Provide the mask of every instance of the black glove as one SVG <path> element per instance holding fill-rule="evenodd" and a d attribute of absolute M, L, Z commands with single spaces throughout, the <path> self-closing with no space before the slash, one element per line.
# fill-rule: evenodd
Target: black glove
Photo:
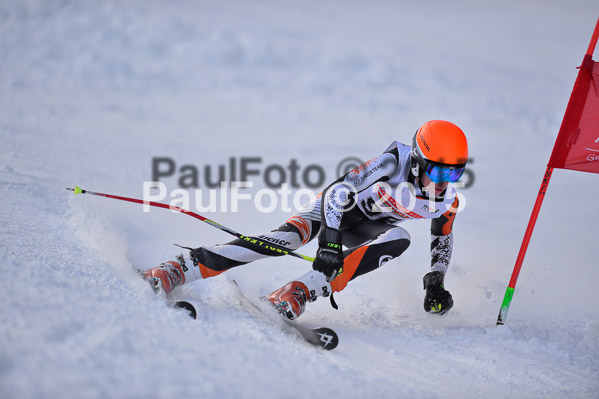
<path fill-rule="evenodd" d="M 341 240 L 341 232 L 337 229 L 327 227 L 323 227 L 319 234 L 319 248 L 317 252 L 316 257 L 313 263 L 313 269 L 322 273 L 326 276 L 327 282 L 331 282 L 336 276 L 342 272 L 343 262 L 343 254 Z"/>
<path fill-rule="evenodd" d="M 426 274 L 423 279 L 424 288 L 426 292 L 424 300 L 424 309 L 426 312 L 430 312 L 441 315 L 450 310 L 453 306 L 453 300 L 451 295 L 444 287 L 444 273 L 438 271 L 434 271 Z"/>

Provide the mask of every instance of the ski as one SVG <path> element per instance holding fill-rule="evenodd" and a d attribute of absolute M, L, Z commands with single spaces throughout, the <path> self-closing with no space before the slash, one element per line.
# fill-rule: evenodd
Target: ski
<path fill-rule="evenodd" d="M 230 280 L 238 293 L 240 298 L 258 312 L 262 319 L 267 320 L 273 324 L 278 325 L 286 326 L 298 332 L 301 337 L 307 342 L 315 346 L 328 350 L 334 349 L 338 346 L 339 340 L 338 336 L 334 330 L 326 327 L 312 328 L 302 325 L 295 321 L 292 321 L 280 316 L 273 308 L 271 313 L 268 308 L 260 306 L 260 304 L 249 298 L 241 289 L 235 280 Z M 277 322 L 282 321 L 282 323 Z"/>
<path fill-rule="evenodd" d="M 289 320 L 283 320 L 286 325 L 290 326 L 299 332 L 302 337 L 309 343 L 322 348 L 326 350 L 330 350 L 334 349 L 338 346 L 339 340 L 338 336 L 335 331 L 328 327 L 310 328 Z"/>
<path fill-rule="evenodd" d="M 172 301 L 166 300 L 166 303 L 170 308 L 186 311 L 189 316 L 193 319 L 197 319 L 197 311 L 194 305 L 187 301 Z M 136 269 L 137 273 L 143 280 L 147 282 L 144 277 L 142 270 Z M 165 298 L 164 293 L 160 293 L 154 288 L 154 293 L 159 296 Z"/>
<path fill-rule="evenodd" d="M 187 312 L 188 316 L 192 318 L 193 319 L 197 319 L 197 311 L 194 305 L 189 302 L 185 301 L 178 301 L 174 302 L 167 302 L 167 305 L 175 309 L 179 309 Z"/>

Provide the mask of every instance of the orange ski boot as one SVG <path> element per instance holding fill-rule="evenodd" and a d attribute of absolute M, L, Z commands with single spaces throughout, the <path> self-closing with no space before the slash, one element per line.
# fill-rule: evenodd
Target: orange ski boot
<path fill-rule="evenodd" d="M 145 270 L 142 274 L 145 280 L 148 281 L 156 293 L 163 292 L 168 293 L 176 287 L 185 283 L 185 275 L 180 264 L 174 261 L 168 261 L 150 269 Z"/>
<path fill-rule="evenodd" d="M 289 319 L 292 320 L 297 318 L 304 312 L 306 304 L 311 299 L 310 292 L 304 283 L 297 281 L 293 281 L 280 288 L 267 296 L 267 300 L 271 302 L 276 309 L 283 315 Z"/>

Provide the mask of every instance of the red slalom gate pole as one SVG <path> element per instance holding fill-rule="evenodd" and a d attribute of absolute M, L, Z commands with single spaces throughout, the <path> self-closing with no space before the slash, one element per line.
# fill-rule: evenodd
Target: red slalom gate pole
<path fill-rule="evenodd" d="M 587 50 L 586 55 L 591 56 L 593 55 L 597 42 L 599 38 L 599 18 L 598 18 L 589 46 Z"/>
<path fill-rule="evenodd" d="M 576 105 L 573 104 L 572 95 L 570 101 L 567 107 L 554 150 L 550 159 L 536 200 L 533 209 L 519 252 L 512 274 L 510 281 L 506 290 L 499 314 L 496 325 L 504 325 L 514 293 L 517 280 L 519 276 L 523 262 L 534 228 L 554 167 L 560 168 L 564 167 L 563 162 L 557 163 L 553 160 L 556 150 L 559 154 L 560 148 L 559 141 L 563 133 L 562 132 L 568 118 L 572 119 L 572 115 L 575 111 Z M 587 60 L 592 60 L 592 56 L 599 38 L 599 19 L 598 17 L 587 51 L 583 60 L 583 66 Z M 576 85 L 572 93 L 573 96 L 576 89 Z M 580 115 L 578 115 L 577 124 L 580 119 Z"/>
<path fill-rule="evenodd" d="M 504 297 L 497 321 L 496 325 L 503 325 L 507 316 L 514 292 L 516 284 L 523 262 L 538 216 L 553 170 L 549 165 L 547 168 L 536 200 L 533 209 L 520 249 L 512 275 Z"/>

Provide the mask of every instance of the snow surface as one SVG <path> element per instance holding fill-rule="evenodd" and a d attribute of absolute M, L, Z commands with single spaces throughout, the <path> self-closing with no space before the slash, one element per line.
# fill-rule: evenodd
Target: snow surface
<path fill-rule="evenodd" d="M 596 0 L 482 2 L 469 0 L 409 2 L 379 0 L 304 2 L 278 1 L 138 1 L 0 0 L 0 274 L 0 398 L 191 397 L 232 397 L 565 398 L 599 398 L 599 312 L 595 296 L 599 278 L 596 225 L 599 178 L 594 174 L 558 170 L 554 173 L 518 284 L 506 326 L 495 327 L 496 317 L 569 95 L 598 14 Z M 441 318 L 423 312 L 421 279 L 429 267 L 428 223 L 405 223 L 414 241 L 405 255 L 354 281 L 336 298 L 341 310 L 335 312 L 324 299 L 311 304 L 302 319 L 305 324 L 332 326 L 340 335 L 341 345 L 331 353 L 318 350 L 256 318 L 242 306 L 225 275 L 183 286 L 176 295 L 194 300 L 200 313 L 197 322 L 166 307 L 133 272 L 171 259 L 180 252 L 172 243 L 193 246 L 228 241 L 229 236 L 191 218 L 159 209 L 145 214 L 139 205 L 68 193 L 64 188 L 77 184 L 89 190 L 141 197 L 143 181 L 151 180 L 151 157 L 172 157 L 180 165 L 228 165 L 229 158 L 262 156 L 261 171 L 271 164 L 321 165 L 332 180 L 337 162 L 349 155 L 365 159 L 381 153 L 392 140 L 408 141 L 418 126 L 428 119 L 451 119 L 468 133 L 475 183 L 463 192 L 468 204 L 456 221 L 454 257 L 445 283 L 455 298 L 455 309 Z M 290 257 L 260 262 L 228 272 L 252 295 L 265 295 L 311 267 L 307 263 Z M 247 200 L 238 212 L 209 212 L 210 218 L 247 234 L 273 229 L 291 213 L 279 209 L 263 215 Z M 178 188 L 177 176 L 164 180 L 170 190 Z M 251 194 L 264 184 L 257 176 Z M 314 254 L 313 243 L 300 252 Z"/>

